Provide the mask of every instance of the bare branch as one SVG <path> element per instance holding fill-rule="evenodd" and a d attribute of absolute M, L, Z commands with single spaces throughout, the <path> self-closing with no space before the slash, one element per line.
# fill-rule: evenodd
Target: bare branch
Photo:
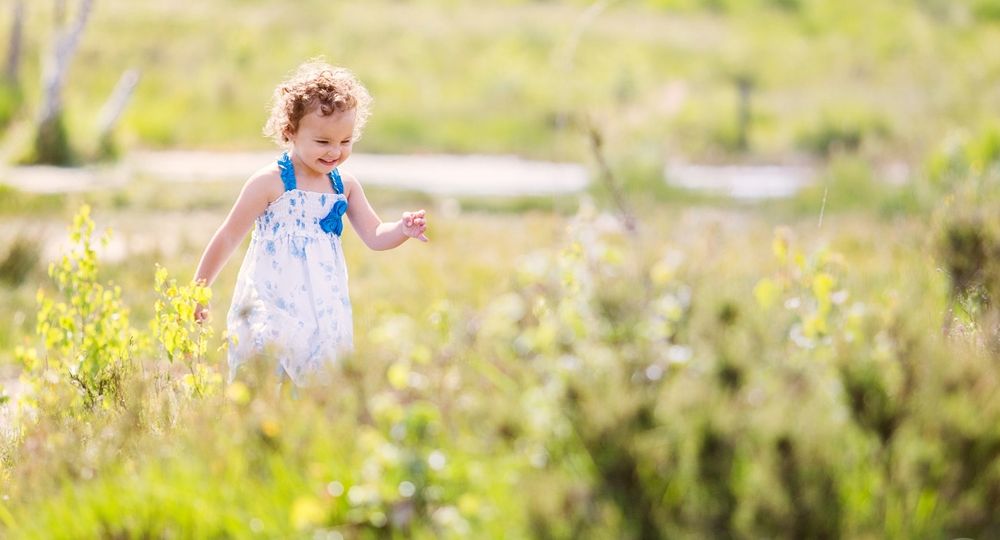
<path fill-rule="evenodd" d="M 98 136 L 102 138 L 109 138 L 117 122 L 129 102 L 140 79 L 140 71 L 136 69 L 129 69 L 124 72 L 100 112 L 98 123 Z"/>
<path fill-rule="evenodd" d="M 51 121 L 62 111 L 61 95 L 66 72 L 93 7 L 93 0 L 82 0 L 71 26 L 64 31 L 60 31 L 56 33 L 52 56 L 46 66 L 43 78 L 43 98 L 37 121 L 41 125 Z"/>
<path fill-rule="evenodd" d="M 61 31 L 65 22 L 66 12 L 66 0 L 54 0 L 53 9 L 53 19 L 54 29 L 57 31 Z"/>
<path fill-rule="evenodd" d="M 13 12 L 13 16 L 11 25 L 10 38 L 5 70 L 5 77 L 7 81 L 15 85 L 18 84 L 23 36 L 24 5 L 23 0 L 16 0 L 12 6 Z"/>

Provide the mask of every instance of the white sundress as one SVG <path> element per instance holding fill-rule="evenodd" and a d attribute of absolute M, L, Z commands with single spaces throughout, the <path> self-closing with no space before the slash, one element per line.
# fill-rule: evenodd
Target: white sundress
<path fill-rule="evenodd" d="M 352 309 L 348 293 L 348 277 L 340 238 L 347 202 L 339 172 L 335 170 L 330 173 L 334 194 L 297 190 L 294 169 L 290 158 L 286 152 L 278 160 L 285 192 L 256 219 L 249 246 L 239 273 L 227 319 L 230 340 L 228 354 L 230 381 L 234 380 L 239 367 L 255 357 L 265 356 L 277 360 L 276 371 L 285 373 L 297 387 L 311 384 L 343 355 L 353 349 Z"/>

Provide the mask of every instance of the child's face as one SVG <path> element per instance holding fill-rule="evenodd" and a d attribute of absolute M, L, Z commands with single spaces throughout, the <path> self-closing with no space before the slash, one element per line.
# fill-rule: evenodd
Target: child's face
<path fill-rule="evenodd" d="M 294 151 L 305 165 L 320 175 L 326 175 L 350 156 L 353 144 L 353 137 L 355 122 L 355 111 L 351 110 L 323 116 L 317 111 L 310 112 L 301 118 L 297 132 L 290 136 Z"/>

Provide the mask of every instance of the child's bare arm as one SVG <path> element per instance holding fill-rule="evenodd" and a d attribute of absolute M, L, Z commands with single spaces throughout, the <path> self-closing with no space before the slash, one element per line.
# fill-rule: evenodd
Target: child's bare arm
<path fill-rule="evenodd" d="M 385 250 L 395 248 L 411 237 L 427 242 L 425 210 L 413 212 L 404 212 L 402 219 L 398 221 L 383 223 L 369 203 L 360 184 L 355 178 L 345 174 L 345 192 L 349 198 L 349 203 L 347 215 L 360 238 L 372 250 Z"/>
<path fill-rule="evenodd" d="M 210 286 L 234 251 L 249 231 L 255 220 L 280 193 L 281 182 L 276 177 L 277 172 L 265 169 L 250 178 L 246 183 L 237 200 L 226 219 L 211 239 L 203 254 L 195 275 L 195 280 L 203 285 Z"/>

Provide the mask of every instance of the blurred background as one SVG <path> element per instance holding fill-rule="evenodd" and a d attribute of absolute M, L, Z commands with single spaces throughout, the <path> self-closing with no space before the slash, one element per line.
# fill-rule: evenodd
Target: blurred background
<path fill-rule="evenodd" d="M 208 536 L 334 538 L 991 537 L 1000 535 L 1000 377 L 1000 84 L 1000 0 L 412 0 L 354 2 L 237 0 L 0 0 L 0 514 L 0 536 L 35 538 Z M 316 56 L 354 71 L 375 97 L 372 116 L 345 169 L 355 172 L 383 219 L 427 207 L 431 243 L 375 254 L 345 233 L 358 352 L 343 362 L 334 387 L 282 398 L 265 375 L 231 385 L 225 380 L 224 317 L 243 251 L 239 249 L 212 288 L 212 322 L 194 326 L 189 308 L 206 293 L 184 285 L 248 175 L 280 152 L 262 133 L 273 89 L 301 63 Z"/>

